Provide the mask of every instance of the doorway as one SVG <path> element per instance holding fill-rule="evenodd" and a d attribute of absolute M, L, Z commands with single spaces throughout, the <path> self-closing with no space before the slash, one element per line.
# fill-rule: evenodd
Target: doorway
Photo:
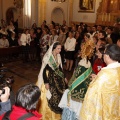
<path fill-rule="evenodd" d="M 60 8 L 56 7 L 58 8 L 54 8 L 51 15 L 51 21 L 54 21 L 56 23 L 60 23 L 58 24 L 62 25 L 64 18 L 64 11 Z"/>
<path fill-rule="evenodd" d="M 12 8 L 8 8 L 6 12 L 6 21 L 8 26 L 10 22 L 10 21 L 14 21 L 16 15 L 15 14 L 17 11 L 17 9 L 13 7 Z"/>

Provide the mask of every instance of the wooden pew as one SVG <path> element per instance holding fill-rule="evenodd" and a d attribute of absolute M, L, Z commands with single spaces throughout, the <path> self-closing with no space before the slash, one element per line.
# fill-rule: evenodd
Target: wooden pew
<path fill-rule="evenodd" d="M 0 48 L 0 57 L 5 57 L 12 56 L 14 54 L 19 54 L 23 51 L 22 50 L 20 46 L 13 46 L 15 47 L 2 48 Z"/>

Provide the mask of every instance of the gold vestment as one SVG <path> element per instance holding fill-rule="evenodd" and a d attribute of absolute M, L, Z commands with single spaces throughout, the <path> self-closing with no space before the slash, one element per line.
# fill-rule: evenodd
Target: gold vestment
<path fill-rule="evenodd" d="M 109 67 L 104 68 L 99 72 L 97 76 L 91 83 L 87 91 L 83 104 L 80 114 L 80 119 L 83 120 L 120 120 L 120 63 L 118 63 L 118 67 Z"/>

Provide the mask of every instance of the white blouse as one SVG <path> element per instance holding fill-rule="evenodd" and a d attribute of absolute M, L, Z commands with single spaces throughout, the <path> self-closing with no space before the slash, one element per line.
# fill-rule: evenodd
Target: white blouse
<path fill-rule="evenodd" d="M 29 44 L 30 46 L 31 39 L 30 34 L 24 34 L 24 32 L 21 36 L 20 41 L 21 41 L 21 45 L 26 46 L 26 44 Z"/>
<path fill-rule="evenodd" d="M 70 38 L 68 37 L 64 45 L 64 48 L 68 51 L 74 51 L 75 50 L 76 40 L 75 38 Z"/>

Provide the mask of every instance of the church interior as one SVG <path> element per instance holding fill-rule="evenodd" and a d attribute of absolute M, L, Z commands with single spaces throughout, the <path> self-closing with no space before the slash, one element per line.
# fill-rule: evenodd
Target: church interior
<path fill-rule="evenodd" d="M 67 26 L 71 27 L 74 25 L 79 26 L 81 22 L 82 23 L 86 24 L 91 27 L 95 25 L 100 25 L 105 27 L 112 26 L 117 26 L 119 31 L 120 29 L 120 1 L 118 0 L 8 0 L 10 1 L 4 0 L 0 0 L 0 20 L 1 20 L 0 24 L 1 28 L 5 26 L 9 25 L 10 21 L 13 20 L 17 27 L 17 34 L 20 34 L 24 28 L 31 28 L 34 23 L 38 27 L 42 27 L 42 24 L 44 24 L 44 20 L 48 26 L 53 22 L 59 25 L 62 25 L 64 20 L 65 21 Z M 33 62 L 33 64 L 22 64 L 20 65 L 20 62 L 18 58 L 15 60 L 7 60 L 9 55 L 10 57 L 12 53 L 8 53 L 12 50 L 5 50 L 4 48 L 0 48 L 0 59 L 1 63 L 4 63 L 7 67 L 20 75 L 25 77 L 24 80 L 19 80 L 22 79 L 18 77 L 15 81 L 19 81 L 14 85 L 15 89 L 18 89 L 20 86 L 29 81 L 36 82 L 37 78 L 40 68 L 41 64 L 37 60 L 37 63 Z M 20 52 L 21 51 L 16 48 L 14 50 L 15 54 L 19 54 Z M 16 68 L 16 66 L 20 66 L 19 67 Z M 37 69 L 33 71 L 32 69 Z M 25 73 L 28 71 L 27 75 Z M 25 82 L 25 78 L 27 80 L 26 82 Z M 69 73 L 68 76 L 70 78 Z M 16 58 L 11 58 L 14 59 Z"/>
<path fill-rule="evenodd" d="M 26 28 L 31 28 L 34 23 L 37 27 L 41 27 L 45 20 L 48 26 L 53 22 L 57 24 L 62 25 L 65 20 L 68 27 L 71 27 L 73 24 L 79 26 L 81 22 L 82 23 L 86 24 L 89 26 L 100 25 L 105 27 L 111 26 L 115 26 L 115 24 L 118 28 L 119 31 L 120 29 L 120 1 L 118 0 L 8 0 L 0 0 L 0 20 L 1 20 L 0 24 L 1 28 L 8 25 L 12 19 L 16 25 L 18 29 L 16 34 L 20 34 L 23 29 Z M 41 64 L 38 61 L 37 63 L 33 62 L 33 64 L 22 64 L 20 65 L 18 57 L 16 60 L 9 60 L 7 61 L 9 55 L 10 57 L 12 53 L 8 53 L 11 51 L 0 48 L 0 61 L 6 65 L 10 70 L 15 69 L 14 72 L 16 72 L 26 77 L 24 80 L 20 80 L 19 76 L 16 80 L 17 81 L 14 87 L 16 88 L 29 81 L 36 82 L 40 67 Z M 21 51 L 16 48 L 17 49 L 13 50 L 17 55 Z M 28 71 L 30 71 L 26 74 L 24 74 Z M 33 71 L 32 69 L 37 69 Z M 25 82 L 25 79 L 28 80 Z M 91 1 L 90 3 L 87 1 Z M 20 66 L 18 67 L 16 68 L 16 66 Z M 83 3 L 80 2 L 83 1 Z"/>
<path fill-rule="evenodd" d="M 52 29 L 54 34 L 59 36 L 60 28 L 64 27 L 66 34 L 68 38 L 68 35 L 69 29 L 73 31 L 75 35 L 78 30 L 82 37 L 81 39 L 82 41 L 85 31 L 82 29 L 86 28 L 86 32 L 91 34 L 92 38 L 94 32 L 94 38 L 97 42 L 98 39 L 95 35 L 97 31 L 101 30 L 107 33 L 109 31 L 114 33 L 110 40 L 110 35 L 106 36 L 108 37 L 107 42 L 110 44 L 117 44 L 117 42 L 120 47 L 120 0 L 0 0 L 0 41 L 3 37 L 5 33 L 5 38 L 14 37 L 14 41 L 17 40 L 17 43 L 13 43 L 9 39 L 9 45 L 3 46 L 0 45 L 0 63 L 1 65 L 0 70 L 0 74 L 5 73 L 6 77 L 13 76 L 15 81 L 12 86 L 14 92 L 16 92 L 21 86 L 31 82 L 32 83 L 36 83 L 38 79 L 38 74 L 39 74 L 42 62 L 42 57 L 40 52 L 40 46 L 45 45 L 39 42 L 45 30 L 46 33 L 46 28 L 50 29 L 49 30 L 49 36 L 52 36 Z M 27 57 L 27 61 L 24 57 L 23 48 L 22 50 L 20 41 L 22 33 L 27 31 L 28 29 L 29 31 L 31 41 L 30 46 L 30 53 Z M 63 63 L 63 69 L 68 81 L 71 77 L 73 73 L 74 69 L 76 65 L 76 59 L 73 60 L 72 68 L 66 71 L 66 62 L 64 58 Z M 36 32 L 40 30 L 40 36 Z M 103 38 L 101 43 L 105 44 Z M 51 45 L 48 41 L 47 47 Z M 79 48 L 80 46 L 79 41 L 75 44 L 79 44 Z M 81 49 L 76 48 L 77 52 Z M 37 42 L 33 42 L 36 38 Z M 25 51 L 25 55 L 29 51 Z M 1 69 L 5 69 L 4 73 Z M 54 30 L 56 31 L 55 34 Z M 43 53 L 45 54 L 43 50 Z M 119 44 L 118 42 L 119 39 Z"/>

